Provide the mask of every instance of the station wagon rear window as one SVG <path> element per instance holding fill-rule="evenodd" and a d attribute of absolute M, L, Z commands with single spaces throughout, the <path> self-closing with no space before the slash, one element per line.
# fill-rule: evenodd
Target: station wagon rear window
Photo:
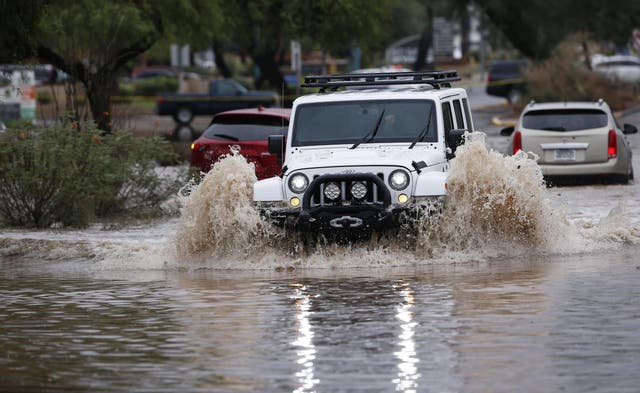
<path fill-rule="evenodd" d="M 241 116 L 236 115 L 232 116 L 217 116 L 203 134 L 206 138 L 213 139 L 233 141 L 267 141 L 268 136 L 273 135 L 285 135 L 288 127 L 288 120 L 286 119 L 274 116 Z"/>
<path fill-rule="evenodd" d="M 437 142 L 437 124 L 435 106 L 433 100 L 370 100 L 368 101 L 349 101 L 307 104 L 298 106 L 295 116 L 292 138 L 292 146 L 299 146 L 339 144 L 412 142 L 417 139 L 422 142 Z"/>
<path fill-rule="evenodd" d="M 525 114 L 523 118 L 523 127 L 529 129 L 555 131 L 573 131 L 606 127 L 608 124 L 608 118 L 606 113 L 600 110 L 594 109 L 563 109 L 561 110 L 544 110 L 530 111 Z"/>

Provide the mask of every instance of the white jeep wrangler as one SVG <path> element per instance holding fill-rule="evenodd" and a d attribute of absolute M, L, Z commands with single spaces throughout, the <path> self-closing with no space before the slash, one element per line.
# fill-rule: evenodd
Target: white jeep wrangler
<path fill-rule="evenodd" d="M 258 181 L 254 186 L 254 201 L 263 214 L 275 224 L 302 231 L 316 232 L 374 230 L 380 231 L 399 226 L 402 217 L 427 200 L 442 201 L 447 191 L 447 173 L 457 146 L 462 142 L 464 133 L 474 131 L 465 89 L 451 87 L 451 82 L 461 80 L 455 71 L 442 71 L 308 76 L 302 86 L 321 89 L 319 93 L 303 96 L 294 101 L 292 115 L 287 136 L 269 136 L 269 152 L 284 159 L 281 176 Z"/>

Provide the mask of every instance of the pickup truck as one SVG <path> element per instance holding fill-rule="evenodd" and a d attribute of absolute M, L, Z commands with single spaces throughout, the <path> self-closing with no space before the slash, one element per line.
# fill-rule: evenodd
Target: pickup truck
<path fill-rule="evenodd" d="M 269 91 L 250 91 L 232 79 L 211 80 L 208 94 L 165 94 L 157 96 L 156 111 L 158 115 L 171 115 L 180 124 L 189 125 L 195 115 L 214 115 L 220 112 L 237 109 L 252 108 L 260 106 L 266 107 L 277 106 L 279 102 L 277 93 Z"/>

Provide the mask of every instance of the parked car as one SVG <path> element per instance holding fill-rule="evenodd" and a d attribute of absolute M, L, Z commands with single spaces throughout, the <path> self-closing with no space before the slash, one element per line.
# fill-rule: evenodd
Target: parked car
<path fill-rule="evenodd" d="M 600 99 L 596 102 L 571 102 L 531 103 L 525 107 L 515 127 L 507 127 L 500 132 L 511 137 L 507 153 L 514 154 L 521 150 L 537 155 L 542 174 L 546 177 L 572 178 L 590 176 L 604 176 L 610 179 L 624 184 L 633 178 L 632 151 L 625 136 L 637 133 L 637 127 L 627 124 L 620 128 L 607 103 Z"/>
<path fill-rule="evenodd" d="M 131 80 L 143 80 L 153 78 L 161 77 L 178 78 L 178 73 L 174 68 L 166 66 L 147 66 L 143 67 L 138 67 L 134 68 L 131 74 Z"/>
<path fill-rule="evenodd" d="M 165 94 L 158 96 L 156 110 L 159 115 L 171 115 L 178 123 L 189 124 L 195 115 L 214 115 L 221 112 L 236 109 L 277 106 L 279 102 L 277 93 L 269 91 L 251 91 L 247 89 L 233 79 L 221 79 L 210 81 L 209 94 Z"/>
<path fill-rule="evenodd" d="M 505 60 L 501 61 L 497 61 L 491 64 L 488 72 L 486 84 L 486 94 L 505 98 L 511 103 L 517 103 L 519 102 L 526 87 L 522 74 L 522 70 L 528 63 L 524 60 Z"/>
<path fill-rule="evenodd" d="M 640 59 L 636 56 L 618 55 L 616 56 L 593 56 L 592 62 L 595 71 L 599 72 L 611 78 L 622 82 L 631 83 L 640 83 Z"/>
<path fill-rule="evenodd" d="M 259 107 L 251 109 L 243 109 L 223 112 L 216 115 L 209 126 L 200 137 L 191 144 L 191 164 L 204 172 L 208 172 L 221 155 L 230 154 L 232 149 L 246 157 L 248 161 L 254 163 L 258 179 L 262 179 L 281 175 L 281 165 L 276 156 L 269 153 L 267 142 L 269 136 L 276 135 L 285 135 L 288 126 L 291 110 L 282 108 L 267 108 Z"/>

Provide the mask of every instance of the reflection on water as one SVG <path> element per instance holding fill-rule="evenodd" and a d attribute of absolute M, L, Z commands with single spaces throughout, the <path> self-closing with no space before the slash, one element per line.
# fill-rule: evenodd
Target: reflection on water
<path fill-rule="evenodd" d="M 295 374 L 301 385 L 293 391 L 296 393 L 314 392 L 314 386 L 320 381 L 314 377 L 314 362 L 316 351 L 313 342 L 313 333 L 310 321 L 311 308 L 310 297 L 306 292 L 306 286 L 294 283 L 293 287 L 296 293 L 291 297 L 295 300 L 297 327 L 297 334 L 296 339 L 291 343 L 296 349 L 298 358 L 296 362 L 300 365 L 301 369 Z"/>
<path fill-rule="evenodd" d="M 403 301 L 397 308 L 397 313 L 396 317 L 400 322 L 401 333 L 399 336 L 401 349 L 394 353 L 399 360 L 398 367 L 398 377 L 392 381 L 396 386 L 396 391 L 408 393 L 416 393 L 418 386 L 417 382 L 420 375 L 418 372 L 417 363 L 419 362 L 416 351 L 414 337 L 414 330 L 417 324 L 413 319 L 413 314 L 412 310 L 414 302 L 414 296 L 413 291 L 409 285 L 403 281 L 393 286 L 397 290 L 402 297 Z"/>
<path fill-rule="evenodd" d="M 616 254 L 547 258 L 523 262 L 513 260 L 455 267 L 311 273 L 166 272 L 150 275 L 133 271 L 99 272 L 77 269 L 71 274 L 69 264 L 41 266 L 0 263 L 0 392 L 90 391 L 95 392 L 431 392 L 582 392 L 586 391 L 637 392 L 640 346 L 640 292 L 637 247 L 628 247 Z"/>

